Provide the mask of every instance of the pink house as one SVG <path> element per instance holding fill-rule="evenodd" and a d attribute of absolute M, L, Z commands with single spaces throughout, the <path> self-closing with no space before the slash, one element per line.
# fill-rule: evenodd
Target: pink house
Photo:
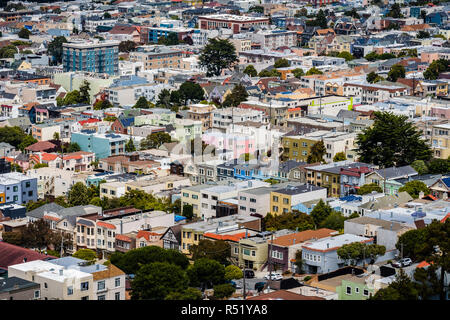
<path fill-rule="evenodd" d="M 213 145 L 217 149 L 224 150 L 222 149 L 228 150 L 233 152 L 233 156 L 235 159 L 246 153 L 254 154 L 256 150 L 256 142 L 253 137 L 241 134 L 227 134 L 219 132 L 211 132 L 203 134 L 202 140 L 207 144 Z"/>

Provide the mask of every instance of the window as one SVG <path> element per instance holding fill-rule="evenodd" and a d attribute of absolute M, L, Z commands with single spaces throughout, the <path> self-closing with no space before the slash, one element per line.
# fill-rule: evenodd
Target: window
<path fill-rule="evenodd" d="M 363 290 L 363 295 L 366 296 L 370 295 L 369 294 L 368 290 L 366 289 Z"/>
<path fill-rule="evenodd" d="M 251 252 L 252 257 L 253 256 L 257 255 L 256 254 L 256 253 L 253 249 Z"/>
<path fill-rule="evenodd" d="M 355 289 L 355 293 L 359 294 L 357 293 L 359 293 L 359 288 L 357 286 Z"/>
<path fill-rule="evenodd" d="M 85 291 L 89 289 L 89 282 L 82 282 L 80 288 L 81 286 L 81 291 Z"/>
<path fill-rule="evenodd" d="M 120 285 L 120 278 L 115 278 L 115 287 L 119 287 Z"/>
<path fill-rule="evenodd" d="M 37 290 L 35 291 L 34 292 L 34 298 L 36 299 L 40 298 L 40 292 L 41 291 Z"/>
<path fill-rule="evenodd" d="M 120 300 L 120 292 L 116 292 L 115 295 L 115 300 Z"/>
<path fill-rule="evenodd" d="M 277 196 L 273 196 L 273 202 L 278 202 L 278 197 Z"/>
<path fill-rule="evenodd" d="M 346 289 L 346 294 L 351 295 L 351 287 L 347 286 Z"/>
<path fill-rule="evenodd" d="M 283 204 L 289 204 L 289 198 L 283 198 Z"/>
<path fill-rule="evenodd" d="M 105 288 L 105 280 L 101 281 L 100 280 L 97 284 L 97 289 L 98 291 L 106 289 Z"/>
<path fill-rule="evenodd" d="M 70 285 L 67 289 L 67 295 L 73 295 L 73 287 L 71 286 Z"/>
<path fill-rule="evenodd" d="M 246 207 L 244 206 L 240 206 L 240 210 L 246 211 Z"/>
<path fill-rule="evenodd" d="M 45 289 L 46 288 L 48 288 L 48 286 L 46 282 L 44 284 Z"/>
<path fill-rule="evenodd" d="M 241 200 L 245 201 L 246 199 L 246 197 L 242 196 L 240 196 L 240 200 Z"/>
<path fill-rule="evenodd" d="M 273 210 L 274 212 L 278 212 L 278 206 L 273 206 Z"/>
<path fill-rule="evenodd" d="M 98 300 L 106 300 L 105 295 L 99 295 L 98 298 Z"/>
<path fill-rule="evenodd" d="M 256 203 L 256 199 L 252 198 L 250 198 L 250 202 L 255 203 Z"/>

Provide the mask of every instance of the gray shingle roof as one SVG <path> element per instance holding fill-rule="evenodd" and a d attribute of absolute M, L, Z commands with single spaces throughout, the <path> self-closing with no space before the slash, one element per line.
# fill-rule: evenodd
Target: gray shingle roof
<path fill-rule="evenodd" d="M 45 211 L 46 212 L 52 212 L 57 213 L 63 209 L 65 208 L 55 203 L 49 203 L 26 213 L 27 218 L 28 217 L 39 218 L 39 219 L 43 217 Z"/>

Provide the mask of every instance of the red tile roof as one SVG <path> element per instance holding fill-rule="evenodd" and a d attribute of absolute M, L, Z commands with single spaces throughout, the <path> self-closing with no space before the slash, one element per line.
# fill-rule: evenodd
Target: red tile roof
<path fill-rule="evenodd" d="M 56 257 L 51 256 L 39 253 L 35 251 L 14 245 L 4 242 L 0 242 L 0 268 L 7 270 L 8 267 L 17 264 L 23 263 L 25 257 L 27 262 L 38 260 L 55 259 Z"/>
<path fill-rule="evenodd" d="M 127 242 L 131 242 L 132 239 L 129 237 L 125 235 L 119 234 L 117 235 L 116 236 L 116 240 L 126 241 Z"/>
<path fill-rule="evenodd" d="M 41 155 L 41 159 L 44 161 L 53 161 L 59 157 L 59 155 L 50 153 L 42 153 Z"/>
<path fill-rule="evenodd" d="M 208 232 L 203 234 L 204 237 L 211 238 L 216 240 L 233 241 L 237 242 L 241 239 L 245 238 L 245 232 L 229 235 L 219 235 L 214 233 L 210 233 Z"/>
<path fill-rule="evenodd" d="M 325 298 L 318 297 L 314 296 L 306 296 L 294 293 L 289 291 L 283 290 L 278 290 L 265 294 L 263 294 L 256 296 L 248 298 L 248 300 L 325 300 Z"/>
<path fill-rule="evenodd" d="M 46 215 L 45 216 L 44 214 L 43 219 L 46 219 L 54 221 L 59 221 L 60 219 L 60 218 L 52 216 Z"/>
<path fill-rule="evenodd" d="M 86 120 L 83 120 L 79 121 L 79 124 L 83 126 L 84 125 L 87 123 L 93 123 L 100 122 L 100 120 L 95 118 L 90 118 Z"/>
<path fill-rule="evenodd" d="M 31 145 L 24 149 L 34 152 L 44 151 L 50 149 L 52 149 L 56 147 L 56 145 L 48 141 L 42 141 Z"/>
<path fill-rule="evenodd" d="M 116 229 L 116 226 L 112 224 L 101 221 L 97 221 L 97 226 L 104 227 L 110 229 Z"/>
<path fill-rule="evenodd" d="M 140 230 L 137 235 L 136 238 L 145 238 L 148 242 L 151 236 L 161 236 L 161 234 L 144 230 Z"/>
<path fill-rule="evenodd" d="M 450 217 L 450 213 L 446 213 L 448 214 L 441 220 L 441 223 L 445 223 L 448 218 Z"/>
<path fill-rule="evenodd" d="M 337 233 L 337 231 L 335 230 L 324 228 L 316 230 L 308 230 L 287 235 L 278 237 L 279 238 L 274 239 L 273 244 L 281 246 L 288 246 L 293 245 L 295 239 L 295 244 L 301 243 L 310 240 L 314 238 L 319 239 L 323 238 L 328 237 Z"/>

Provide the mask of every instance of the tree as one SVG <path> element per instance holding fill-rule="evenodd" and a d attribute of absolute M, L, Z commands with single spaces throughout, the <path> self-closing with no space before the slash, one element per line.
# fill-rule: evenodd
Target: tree
<path fill-rule="evenodd" d="M 29 39 L 29 37 L 31 34 L 31 33 L 28 29 L 24 28 L 22 28 L 18 33 L 19 38 L 25 39 Z"/>
<path fill-rule="evenodd" d="M 402 253 L 402 256 L 411 258 L 413 261 L 417 261 L 419 259 L 419 255 L 420 249 L 422 245 L 426 240 L 425 235 L 425 229 L 414 229 L 406 232 L 399 236 L 396 244 L 396 248 Z"/>
<path fill-rule="evenodd" d="M 145 247 L 133 249 L 125 253 L 117 252 L 113 253 L 110 258 L 111 263 L 128 274 L 136 274 L 141 267 L 142 266 L 157 262 L 164 262 L 176 265 L 185 270 L 189 264 L 189 261 L 185 255 L 175 250 L 169 250 L 154 246 L 147 246 Z"/>
<path fill-rule="evenodd" d="M 294 76 L 295 77 L 299 79 L 303 76 L 305 75 L 303 69 L 299 68 L 295 68 L 297 69 L 292 70 L 292 72 Z"/>
<path fill-rule="evenodd" d="M 257 75 L 260 77 L 278 77 L 282 74 L 275 69 L 270 70 L 264 69 Z"/>
<path fill-rule="evenodd" d="M 187 105 L 188 101 L 197 102 L 204 100 L 204 91 L 202 87 L 198 84 L 191 81 L 185 81 L 180 87 L 178 91 L 180 95 L 181 100 L 182 100 L 184 105 Z"/>
<path fill-rule="evenodd" d="M 250 76 L 251 77 L 256 77 L 258 73 L 257 72 L 253 65 L 249 65 L 244 69 L 243 73 L 244 73 Z"/>
<path fill-rule="evenodd" d="M 184 292 L 188 287 L 189 279 L 187 278 L 186 273 L 182 268 L 176 265 L 165 262 L 156 262 L 144 265 L 137 271 L 137 272 L 131 284 L 132 289 L 131 296 L 131 300 L 164 300 L 170 293 L 177 292 Z"/>
<path fill-rule="evenodd" d="M 320 228 L 326 228 L 334 230 L 343 230 L 344 228 L 344 222 L 346 219 L 342 214 L 341 212 L 333 210 L 320 224 Z"/>
<path fill-rule="evenodd" d="M 386 16 L 388 17 L 397 18 L 402 18 L 404 17 L 402 13 L 401 14 L 401 9 L 399 4 L 396 3 L 391 6 L 391 10 L 388 12 Z"/>
<path fill-rule="evenodd" d="M 67 147 L 65 151 L 68 153 L 71 153 L 81 151 L 81 149 L 79 145 L 77 144 L 79 143 L 70 143 Z"/>
<path fill-rule="evenodd" d="M 320 28 L 325 29 L 328 27 L 326 16 L 323 10 L 321 9 L 320 9 L 316 16 L 316 20 L 315 18 L 314 23 L 316 26 L 322 27 Z"/>
<path fill-rule="evenodd" d="M 366 184 L 360 187 L 357 192 L 358 195 L 362 195 L 369 194 L 375 191 L 375 192 L 382 193 L 383 191 L 383 190 L 378 184 L 374 183 L 369 183 L 371 184 Z"/>
<path fill-rule="evenodd" d="M 450 272 L 450 258 L 449 254 L 450 250 L 450 220 L 446 219 L 444 223 L 434 219 L 425 229 L 424 236 L 425 240 L 419 248 L 417 253 L 419 258 L 434 266 L 439 272 L 439 283 L 438 288 L 440 300 L 445 300 L 445 277 L 446 273 Z"/>
<path fill-rule="evenodd" d="M 81 103 L 81 95 L 79 91 L 78 90 L 74 90 L 72 91 L 67 93 L 64 98 L 62 104 L 63 105 L 71 105 Z"/>
<path fill-rule="evenodd" d="M 227 283 L 225 284 L 223 284 L 215 285 L 213 289 L 214 289 L 214 297 L 220 299 L 231 297 L 232 295 L 235 291 L 235 289 L 231 284 Z"/>
<path fill-rule="evenodd" d="M 286 59 L 283 58 L 278 60 L 274 62 L 274 68 L 282 68 L 289 67 L 289 61 Z"/>
<path fill-rule="evenodd" d="M 68 203 L 72 206 L 86 205 L 89 204 L 88 188 L 81 182 L 76 182 L 71 188 L 68 193 Z"/>
<path fill-rule="evenodd" d="M 296 271 L 298 271 L 295 273 L 301 274 L 305 271 L 303 270 L 304 262 L 302 258 L 302 252 L 301 250 L 297 250 L 295 254 L 295 259 L 294 263 L 297 269 Z"/>
<path fill-rule="evenodd" d="M 110 108 L 114 107 L 113 106 L 109 100 L 105 99 L 106 100 L 99 100 L 94 104 L 93 109 L 96 110 L 102 110 Z"/>
<path fill-rule="evenodd" d="M 412 168 L 417 171 L 419 175 L 422 175 L 428 173 L 428 168 L 426 164 L 423 160 L 415 160 L 411 165 Z"/>
<path fill-rule="evenodd" d="M 338 154 L 337 152 L 333 158 L 333 162 L 337 162 L 346 160 L 347 158 L 344 152 L 338 152 Z"/>
<path fill-rule="evenodd" d="M 313 220 L 313 221 L 316 226 L 320 226 L 323 221 L 333 212 L 333 209 L 321 199 L 320 199 L 318 203 L 314 206 L 312 212 L 311 210 L 310 216 Z"/>
<path fill-rule="evenodd" d="M 407 116 L 401 115 L 396 115 L 390 112 L 375 112 L 375 120 L 373 126 L 365 129 L 358 135 L 356 140 L 358 156 L 361 162 L 370 163 L 386 167 L 397 166 L 404 166 L 409 164 L 416 160 L 428 160 L 431 156 L 432 152 L 426 141 L 423 139 L 421 134 L 409 120 Z"/>
<path fill-rule="evenodd" d="M 183 205 L 182 214 L 185 217 L 189 220 L 191 220 L 193 217 L 193 206 L 188 204 L 187 205 Z"/>
<path fill-rule="evenodd" d="M 311 163 L 324 162 L 323 156 L 326 154 L 326 149 L 323 140 L 320 140 L 312 145 L 310 148 L 309 153 L 307 159 L 307 163 Z"/>
<path fill-rule="evenodd" d="M 90 84 L 88 81 L 84 80 L 79 90 L 80 96 L 79 103 L 90 104 Z"/>
<path fill-rule="evenodd" d="M 128 53 L 134 51 L 135 51 L 136 47 L 137 46 L 135 42 L 130 40 L 126 40 L 119 43 L 119 52 L 124 52 Z"/>
<path fill-rule="evenodd" d="M 400 192 L 406 191 L 413 199 L 417 199 L 419 197 L 419 193 L 422 192 L 426 195 L 430 194 L 430 190 L 427 186 L 426 184 L 421 181 L 417 180 L 412 180 L 414 181 L 409 181 L 405 183 L 406 184 L 397 190 Z"/>
<path fill-rule="evenodd" d="M 345 10 L 344 15 L 353 17 L 353 18 L 357 19 L 361 18 L 360 17 L 355 8 L 352 8 L 352 10 L 346 11 Z"/>
<path fill-rule="evenodd" d="M 353 242 L 349 244 L 345 244 L 337 250 L 337 255 L 351 265 L 357 265 L 359 261 L 365 259 L 369 258 L 374 262 L 377 256 L 381 256 L 385 254 L 386 250 L 385 246 L 374 244 L 367 245 L 367 244 L 359 242 Z"/>
<path fill-rule="evenodd" d="M 127 152 L 131 152 L 136 151 L 136 149 L 132 139 L 130 135 L 130 138 L 128 142 L 126 143 L 125 147 L 125 151 Z"/>
<path fill-rule="evenodd" d="M 312 75 L 318 74 L 320 75 L 324 73 L 318 69 L 314 67 L 313 67 L 309 69 L 306 74 L 307 76 Z"/>
<path fill-rule="evenodd" d="M 436 80 L 439 76 L 440 73 L 450 71 L 450 60 L 440 59 L 433 61 L 425 71 L 423 74 L 424 78 L 428 80 Z"/>
<path fill-rule="evenodd" d="M 214 285 L 221 284 L 225 282 L 225 270 L 224 266 L 217 261 L 205 258 L 202 258 L 195 261 L 194 264 L 188 267 L 187 272 L 188 276 L 190 280 L 190 284 L 197 287 L 199 286 L 202 288 L 210 288 Z"/>
<path fill-rule="evenodd" d="M 378 59 L 378 54 L 375 52 L 369 52 L 371 53 L 367 54 L 364 58 L 369 61 L 374 61 Z"/>
<path fill-rule="evenodd" d="M 417 38 L 419 39 L 430 38 L 430 33 L 426 31 L 420 30 L 417 34 Z M 446 40 L 445 38 L 444 40 Z"/>
<path fill-rule="evenodd" d="M 145 109 L 148 109 L 149 107 L 149 103 L 145 97 L 146 96 L 140 96 L 135 105 L 134 104 L 133 108 Z"/>
<path fill-rule="evenodd" d="M 259 13 L 263 14 L 264 12 L 264 7 L 260 6 L 254 6 L 250 7 L 248 11 L 249 13 L 252 12 Z"/>
<path fill-rule="evenodd" d="M 183 291 L 173 291 L 166 295 L 165 300 L 193 300 L 195 301 L 202 300 L 202 292 L 199 290 L 195 288 L 190 287 Z"/>
<path fill-rule="evenodd" d="M 52 56 L 55 64 L 58 64 L 62 62 L 63 49 L 62 45 L 64 44 L 62 43 L 67 43 L 67 39 L 63 36 L 57 36 L 49 43 L 47 48 L 48 54 Z"/>
<path fill-rule="evenodd" d="M 387 80 L 392 82 L 396 82 L 398 78 L 405 78 L 405 69 L 402 65 L 398 64 L 396 64 L 391 67 L 389 72 L 388 75 Z"/>
<path fill-rule="evenodd" d="M 89 262 L 89 264 L 94 264 L 97 258 L 97 256 L 96 252 L 90 249 L 80 249 L 73 254 L 73 257 L 80 259 L 85 260 Z"/>
<path fill-rule="evenodd" d="M 421 300 L 427 300 L 434 296 L 434 295 L 439 294 L 439 280 L 437 276 L 437 271 L 435 266 L 431 265 L 426 268 L 416 268 L 414 272 L 413 277 L 416 282 L 416 287 L 418 291 L 418 294 Z"/>
<path fill-rule="evenodd" d="M 406 274 L 402 268 L 397 276 L 394 281 L 386 288 L 381 289 L 377 291 L 375 295 L 368 299 L 373 300 L 418 300 L 418 291 L 415 285 L 411 280 Z"/>
<path fill-rule="evenodd" d="M 111 19 L 111 14 L 108 12 L 104 12 L 104 16 L 103 14 L 104 19 Z"/>
<path fill-rule="evenodd" d="M 207 68 L 207 77 L 214 76 L 219 76 L 223 69 L 229 68 L 235 64 L 238 60 L 235 47 L 229 40 L 225 39 L 218 39 L 212 38 L 204 48 L 201 53 L 199 58 L 200 66 Z"/>
<path fill-rule="evenodd" d="M 12 127 L 6 126 L 4 127 L 0 127 L 0 142 L 3 142 L 8 143 L 15 147 L 20 149 L 20 144 L 24 142 L 25 138 L 28 139 L 27 136 L 21 128 L 17 126 Z"/>
<path fill-rule="evenodd" d="M 370 72 L 366 77 L 367 82 L 371 83 L 375 83 L 381 81 L 385 80 L 384 79 L 384 78 L 378 75 L 374 72 Z"/>
<path fill-rule="evenodd" d="M 18 145 L 18 147 L 23 153 L 26 147 L 27 148 L 29 146 L 38 142 L 37 139 L 33 138 L 31 135 L 27 135 L 23 138 L 22 142 Z"/>
<path fill-rule="evenodd" d="M 0 58 L 14 58 L 14 56 L 17 52 L 18 54 L 18 49 L 13 45 L 8 45 L 1 48 L 0 49 Z"/>
<path fill-rule="evenodd" d="M 162 89 L 158 96 L 157 107 L 167 108 L 171 108 L 171 94 L 169 90 L 165 89 Z"/>
<path fill-rule="evenodd" d="M 445 174 L 449 172 L 450 172 L 450 159 L 444 159 L 434 158 L 429 161 L 428 166 L 429 173 L 434 174 Z"/>
<path fill-rule="evenodd" d="M 37 163 L 39 164 L 35 164 L 33 168 L 33 169 L 37 169 L 45 167 L 48 167 L 48 164 L 46 163 Z"/>
<path fill-rule="evenodd" d="M 341 52 L 337 55 L 338 56 L 336 57 L 343 58 L 347 61 L 350 61 L 356 58 L 349 52 L 347 51 L 343 51 Z"/>
<path fill-rule="evenodd" d="M 224 107 L 236 107 L 242 102 L 247 100 L 248 96 L 248 94 L 245 88 L 242 84 L 238 84 L 237 86 L 236 84 L 231 93 L 231 94 L 227 95 L 223 104 Z"/>
<path fill-rule="evenodd" d="M 229 266 L 225 267 L 225 280 L 230 281 L 234 279 L 239 279 L 243 278 L 243 271 L 238 267 L 234 265 L 227 265 Z"/>
<path fill-rule="evenodd" d="M 141 146 L 140 144 L 141 149 L 145 150 L 148 149 L 154 149 L 158 148 L 163 144 L 172 142 L 171 137 L 168 133 L 162 132 L 156 132 L 149 135 L 144 139 L 141 142 Z"/>
<path fill-rule="evenodd" d="M 205 258 L 218 261 L 223 265 L 228 265 L 230 261 L 228 261 L 231 256 L 231 247 L 229 243 L 225 241 L 221 240 L 213 241 L 205 239 L 201 239 L 197 245 L 192 245 L 189 251 L 192 256 L 192 260 L 196 261 L 197 259 Z"/>
<path fill-rule="evenodd" d="M 302 231 L 308 230 L 314 228 L 314 222 L 311 216 L 294 209 L 292 213 L 283 213 L 279 215 L 273 215 L 269 213 L 265 216 L 262 222 L 265 230 L 277 230 L 286 229 Z"/>

